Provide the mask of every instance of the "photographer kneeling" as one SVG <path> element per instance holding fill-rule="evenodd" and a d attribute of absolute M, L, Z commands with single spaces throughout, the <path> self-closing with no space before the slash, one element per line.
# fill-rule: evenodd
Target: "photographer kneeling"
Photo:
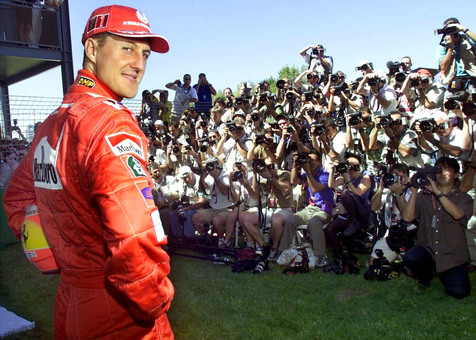
<path fill-rule="evenodd" d="M 428 286 L 433 277 L 435 267 L 447 294 L 459 299 L 464 298 L 470 294 L 470 282 L 468 274 L 468 268 L 469 256 L 466 241 L 465 231 L 467 223 L 472 214 L 472 207 L 473 201 L 470 196 L 460 191 L 457 185 L 460 167 L 456 159 L 448 157 L 440 157 L 435 164 L 440 167 L 441 171 L 435 174 L 427 173 L 422 175 L 417 172 L 414 176 L 417 176 L 416 180 L 412 179 L 412 194 L 406 206 L 403 210 L 403 221 L 410 222 L 416 219 L 419 223 L 415 245 L 402 256 L 404 265 L 411 270 L 412 275 L 417 279 L 422 286 Z M 425 190 L 418 192 L 415 184 Z"/>
<path fill-rule="evenodd" d="M 333 161 L 333 166 L 330 171 L 328 184 L 330 188 L 334 188 L 343 184 L 344 188 L 340 195 L 340 201 L 346 212 L 346 215 L 337 215 L 331 223 L 325 228 L 326 241 L 333 248 L 335 258 L 341 256 L 343 252 L 343 246 L 338 234 L 342 233 L 346 236 L 350 236 L 362 227 L 367 227 L 369 223 L 370 213 L 370 205 L 369 198 L 371 183 L 370 176 L 362 174 L 360 162 L 356 157 L 349 157 L 346 162 Z"/>

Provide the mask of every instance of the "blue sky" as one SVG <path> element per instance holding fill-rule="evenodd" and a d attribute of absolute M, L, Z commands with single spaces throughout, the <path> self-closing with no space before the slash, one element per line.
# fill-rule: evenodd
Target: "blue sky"
<path fill-rule="evenodd" d="M 458 1 L 427 0 L 421 1 L 323 1 L 245 0 L 229 2 L 225 1 L 186 0 L 178 1 L 124 1 L 118 0 L 114 3 L 135 7 L 147 15 L 153 31 L 163 35 L 170 41 L 170 51 L 166 54 L 153 54 L 149 60 L 145 76 L 139 88 L 139 97 L 142 90 L 164 88 L 166 83 L 182 77 L 184 73 L 192 74 L 192 84 L 196 83 L 199 73 L 204 72 L 216 89 L 222 90 L 226 87 L 234 88 L 242 81 L 257 82 L 270 76 L 276 77 L 280 68 L 286 65 L 300 67 L 303 63 L 298 51 L 310 44 L 323 44 L 327 54 L 334 58 L 334 71 L 343 70 L 351 81 L 361 74 L 354 69 L 358 62 L 363 59 L 371 61 L 376 69 L 385 69 L 386 61 L 397 60 L 406 55 L 412 57 L 414 67 L 437 67 L 436 50 L 441 37 L 433 34 L 434 28 L 440 28 L 446 18 L 456 16 L 462 25 L 476 32 L 476 0 Z M 81 67 L 83 47 L 80 41 L 84 26 L 91 12 L 98 7 L 111 4 L 111 1 L 89 0 L 70 0 L 70 10 L 74 68 L 75 74 Z M 31 79 L 11 86 L 9 94 L 55 97 L 62 97 L 61 76 L 59 67 Z M 44 83 L 53 85 L 45 88 Z"/>

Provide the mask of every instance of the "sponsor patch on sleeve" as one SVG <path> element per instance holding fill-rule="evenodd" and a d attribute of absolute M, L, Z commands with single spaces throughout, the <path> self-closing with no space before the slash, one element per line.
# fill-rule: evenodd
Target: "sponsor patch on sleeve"
<path fill-rule="evenodd" d="M 139 160 L 133 156 L 129 155 L 125 155 L 127 156 L 121 156 L 121 160 L 126 167 L 129 173 L 133 178 L 142 177 L 147 177 L 147 175 Z"/>
<path fill-rule="evenodd" d="M 135 155 L 141 159 L 145 161 L 145 157 L 142 145 L 142 141 L 139 136 L 123 132 L 119 132 L 111 135 L 106 136 L 106 140 L 109 146 L 113 152 L 115 156 L 121 156 L 126 154 L 130 154 Z"/>
<path fill-rule="evenodd" d="M 80 76 L 77 83 L 78 85 L 82 85 L 91 88 L 91 89 L 95 87 L 95 81 L 87 77 L 81 76 Z"/>
<path fill-rule="evenodd" d="M 153 196 L 152 191 L 147 181 L 139 181 L 141 182 L 136 182 L 135 184 L 143 199 L 147 207 L 152 208 L 150 207 L 155 207 L 154 197 Z"/>
<path fill-rule="evenodd" d="M 160 217 L 160 214 L 158 210 L 156 209 L 151 213 L 151 217 L 158 242 L 160 242 L 165 238 L 165 234 L 163 228 Z"/>

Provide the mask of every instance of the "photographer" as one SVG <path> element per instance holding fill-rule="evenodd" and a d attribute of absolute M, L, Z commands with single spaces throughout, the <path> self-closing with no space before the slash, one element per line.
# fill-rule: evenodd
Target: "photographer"
<path fill-rule="evenodd" d="M 294 158 L 293 167 L 291 173 L 291 184 L 294 185 L 302 184 L 304 187 L 307 205 L 286 221 L 281 240 L 278 250 L 282 251 L 290 247 L 295 236 L 296 230 L 299 225 L 306 224 L 308 228 L 313 245 L 315 259 L 312 260 L 316 267 L 323 267 L 328 264 L 328 259 L 326 255 L 326 243 L 323 228 L 323 226 L 331 221 L 332 215 L 332 211 L 335 205 L 333 192 L 328 186 L 329 173 L 325 171 L 321 165 L 321 154 L 314 150 L 310 150 L 308 156 L 301 154 L 295 153 Z"/>
<path fill-rule="evenodd" d="M 170 212 L 170 218 L 171 228 L 173 236 L 178 237 L 184 236 L 187 237 L 193 237 L 195 234 L 195 229 L 192 223 L 191 217 L 200 209 L 205 205 L 206 201 L 205 194 L 200 186 L 200 177 L 194 174 L 189 166 L 184 165 L 179 169 L 176 182 L 172 185 L 166 195 L 166 200 L 172 204 L 172 209 Z"/>
<path fill-rule="evenodd" d="M 292 216 L 292 189 L 290 181 L 290 172 L 283 170 L 277 170 L 275 164 L 269 157 L 264 160 L 258 159 L 253 162 L 253 170 L 258 179 L 260 195 L 265 198 L 266 202 L 259 211 L 260 205 L 256 208 L 252 208 L 242 214 L 242 227 L 246 229 L 247 235 L 251 235 L 251 240 L 255 241 L 258 249 L 262 248 L 265 245 L 262 234 L 262 230 L 266 225 L 271 224 L 271 236 L 273 241 L 268 260 L 275 261 L 279 255 L 278 247 L 283 231 L 285 221 Z"/>
<path fill-rule="evenodd" d="M 167 127 L 171 120 L 172 103 L 168 100 L 169 91 L 165 90 L 154 90 L 153 93 L 158 92 L 159 92 L 159 101 L 157 102 L 158 108 L 158 115 L 159 119 L 163 121 Z"/>
<path fill-rule="evenodd" d="M 439 58 L 438 59 L 439 67 L 442 73 L 441 82 L 449 85 L 448 90 L 454 92 L 467 89 L 473 92 L 476 90 L 476 59 L 475 50 L 476 34 L 461 25 L 458 19 L 454 18 L 449 18 L 444 21 L 442 32 L 443 36 L 438 49 Z"/>
<path fill-rule="evenodd" d="M 216 95 L 216 91 L 213 87 L 208 81 L 204 73 L 200 73 L 198 83 L 193 86 L 197 93 L 198 100 L 195 104 L 195 108 L 197 109 L 198 113 L 204 113 L 208 116 L 212 107 L 212 95 Z"/>
<path fill-rule="evenodd" d="M 231 232 L 225 236 L 225 227 L 226 219 L 233 202 L 229 200 L 229 189 L 230 181 L 229 174 L 223 171 L 223 167 L 217 159 L 210 159 L 205 163 L 204 170 L 206 173 L 203 182 L 203 187 L 208 196 L 209 200 L 210 209 L 202 209 L 192 216 L 192 223 L 195 229 L 202 235 L 206 234 L 208 231 L 208 226 L 211 224 L 215 228 L 219 238 L 218 245 L 220 247 L 228 247 L 230 243 Z"/>
<path fill-rule="evenodd" d="M 424 184 L 424 190 L 418 193 L 416 188 L 412 186 L 412 194 L 406 206 L 403 210 L 403 221 L 410 222 L 416 219 L 419 223 L 415 245 L 402 256 L 404 265 L 411 270 L 413 277 L 417 279 L 422 286 L 427 287 L 432 279 L 435 267 L 447 294 L 459 299 L 464 298 L 470 294 L 470 282 L 467 269 L 469 259 L 465 233 L 467 223 L 472 214 L 472 207 L 473 201 L 470 196 L 461 192 L 458 188 L 458 175 L 460 168 L 458 163 L 454 158 L 440 157 L 435 164 L 441 168 L 441 172 L 435 175 L 436 181 L 427 175 Z"/>
<path fill-rule="evenodd" d="M 372 150 L 379 149 L 378 140 L 384 140 L 386 147 L 386 160 L 389 164 L 395 162 L 394 158 L 398 157 L 399 161 L 409 166 L 414 166 L 419 167 L 423 166 L 423 160 L 421 156 L 421 151 L 418 142 L 418 136 L 416 132 L 407 128 L 407 120 L 405 116 L 404 118 L 398 110 L 388 115 L 375 117 L 375 128 L 371 131 L 369 141 L 369 148 Z M 385 135 L 377 136 L 382 133 Z"/>
<path fill-rule="evenodd" d="M 391 264 L 398 258 L 400 254 L 411 248 L 413 245 L 417 227 L 412 223 L 403 222 L 401 212 L 405 207 L 410 197 L 411 193 L 409 182 L 409 167 L 402 163 L 395 163 L 384 174 L 380 176 L 378 188 L 372 198 L 371 205 L 371 209 L 378 214 L 380 223 L 379 230 L 385 230 L 385 234 L 374 245 L 369 262 L 370 267 L 378 257 L 375 250 L 380 249 L 383 253 L 383 255 Z"/>
<path fill-rule="evenodd" d="M 154 198 L 154 202 L 156 206 L 159 210 L 160 217 L 164 231 L 166 235 L 171 235 L 170 212 L 170 207 L 165 197 L 165 192 L 168 192 L 169 188 L 168 187 L 169 184 L 167 180 L 167 176 L 163 176 L 162 172 L 158 163 L 149 163 L 148 170 L 150 174 L 153 181 L 153 185 L 152 194 Z M 168 179 L 173 179 L 170 175 Z"/>
<path fill-rule="evenodd" d="M 212 131 L 207 134 L 209 135 L 203 137 L 197 141 L 198 145 L 198 150 L 199 160 L 200 164 L 202 164 L 213 158 L 215 158 L 223 165 L 225 162 L 223 155 L 218 155 L 218 151 L 217 143 L 220 138 L 220 136 L 217 131 Z"/>
<path fill-rule="evenodd" d="M 442 109 L 444 96 L 446 91 L 444 87 L 441 83 L 433 83 L 432 76 L 428 70 L 424 69 L 419 69 L 416 73 L 412 73 L 408 75 L 403 83 L 401 91 L 406 98 L 410 106 L 415 108 L 415 110 L 430 109 Z M 416 111 L 413 114 L 418 115 Z"/>
<path fill-rule="evenodd" d="M 454 127 L 448 117 L 448 115 L 441 111 L 437 111 L 432 115 L 433 121 L 429 131 L 428 129 L 422 130 L 422 121 L 415 121 L 415 130 L 420 136 L 420 144 L 423 149 L 431 153 L 436 151 L 436 158 L 444 156 L 448 156 L 459 159 L 464 160 L 467 154 L 463 152 L 463 138 L 462 131 L 459 129 Z M 430 146 L 427 142 L 431 144 Z"/>
<path fill-rule="evenodd" d="M 309 65 L 308 70 L 316 70 L 319 74 L 328 76 L 326 75 L 332 74 L 333 62 L 333 57 L 324 55 L 325 48 L 321 45 L 309 45 L 301 50 L 299 53 L 305 62 Z M 307 53 L 308 50 L 311 50 L 311 54 Z"/>
<path fill-rule="evenodd" d="M 380 70 L 376 70 L 375 73 L 366 73 L 358 86 L 356 93 L 365 96 L 369 97 L 369 106 L 370 112 L 374 115 L 380 115 L 389 114 L 397 108 L 396 93 L 394 89 L 386 84 L 387 78 L 384 72 Z"/>
<path fill-rule="evenodd" d="M 308 69 L 299 74 L 294 81 L 296 87 L 303 93 L 308 91 L 312 91 L 320 87 L 319 81 L 320 79 L 319 73 L 315 70 L 312 70 Z M 307 83 L 302 83 L 301 79 L 302 79 L 305 75 L 306 77 Z"/>
<path fill-rule="evenodd" d="M 265 129 L 263 134 L 258 134 L 254 135 L 252 145 L 248 151 L 247 160 L 252 161 L 255 159 L 263 159 L 268 157 L 274 162 L 272 163 L 277 163 L 277 159 L 275 154 L 276 150 L 276 145 L 273 141 L 273 132 L 269 129 Z"/>
<path fill-rule="evenodd" d="M 176 92 L 174 100 L 172 104 L 171 121 L 179 121 L 185 110 L 188 110 L 191 102 L 198 102 L 198 97 L 195 89 L 190 85 L 191 81 L 191 77 L 188 73 L 183 76 L 183 84 L 178 80 L 166 84 L 166 87 Z"/>
<path fill-rule="evenodd" d="M 292 167 L 293 161 L 293 154 L 296 150 L 302 153 L 307 153 L 311 148 L 308 142 L 301 139 L 302 135 L 300 125 L 291 123 L 291 121 L 294 121 L 294 118 L 288 119 L 284 116 L 280 115 L 276 117 L 278 121 L 279 126 L 282 130 L 282 137 L 279 142 L 277 148 L 276 153 L 276 157 L 279 162 L 283 162 L 283 166 L 281 168 L 289 171 Z"/>
<path fill-rule="evenodd" d="M 245 120 L 240 116 L 236 116 L 233 121 L 224 128 L 224 133 L 217 147 L 217 154 L 221 155 L 223 154 L 225 158 L 225 170 L 229 172 L 233 169 L 234 164 L 237 162 L 244 162 L 246 167 L 250 166 L 247 161 L 248 150 L 252 147 L 252 142 L 245 132 Z"/>
<path fill-rule="evenodd" d="M 2 162 L 0 165 L 0 186 L 5 187 L 7 186 L 11 176 L 18 166 L 20 162 L 17 151 L 13 149 L 7 149 L 2 152 Z"/>
<path fill-rule="evenodd" d="M 373 63 L 369 62 L 365 60 L 363 60 L 359 62 L 357 67 L 354 69 L 357 71 L 361 71 L 363 76 L 367 75 L 368 74 L 373 74 Z"/>
<path fill-rule="evenodd" d="M 370 211 L 370 204 L 369 197 L 371 186 L 371 181 L 370 176 L 362 174 L 362 169 L 359 159 L 350 156 L 345 162 L 334 161 L 329 174 L 328 186 L 332 189 L 337 187 L 343 185 L 343 189 L 340 194 L 340 201 L 346 213 L 335 216 L 332 222 L 325 228 L 326 241 L 333 249 L 335 258 L 343 255 L 343 246 L 338 234 L 343 233 L 344 236 L 350 236 L 354 234 L 356 230 L 369 225 Z"/>
<path fill-rule="evenodd" d="M 337 126 L 335 121 L 329 118 L 324 118 L 320 121 L 325 127 L 325 133 L 320 134 L 318 135 L 312 134 L 311 139 L 312 144 L 313 148 L 323 154 L 325 158 L 324 159 L 323 166 L 326 171 L 330 171 L 332 166 L 332 162 L 337 159 L 344 161 L 344 154 L 347 146 L 346 143 L 346 136 L 344 132 L 338 130 Z"/>
<path fill-rule="evenodd" d="M 220 107 L 214 106 L 210 111 L 210 123 L 209 130 L 212 131 L 217 131 L 219 135 L 222 135 L 225 127 L 225 123 L 222 119 L 224 113 L 224 109 Z"/>

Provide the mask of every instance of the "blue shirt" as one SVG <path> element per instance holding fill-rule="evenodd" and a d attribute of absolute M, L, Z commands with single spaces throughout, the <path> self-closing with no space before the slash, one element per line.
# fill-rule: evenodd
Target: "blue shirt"
<path fill-rule="evenodd" d="M 212 107 L 212 95 L 210 89 L 211 84 L 199 86 L 198 88 L 198 84 L 197 84 L 193 86 L 196 91 L 198 96 L 198 100 L 195 104 L 195 109 L 196 107 L 197 112 L 205 112 L 209 115 L 209 111 Z"/>
<path fill-rule="evenodd" d="M 462 63 L 461 60 L 461 50 L 460 52 L 461 43 L 462 39 L 467 39 L 474 51 L 476 43 L 469 37 L 462 33 L 458 33 L 460 34 L 460 41 L 454 46 L 454 50 L 455 54 L 454 56 L 456 64 L 456 72 L 455 76 L 468 76 L 468 74 L 464 68 Z M 440 64 L 442 59 L 444 58 L 447 52 L 447 47 L 440 44 L 438 48 L 438 64 Z"/>
<path fill-rule="evenodd" d="M 311 189 L 307 182 L 306 175 L 304 171 L 301 175 L 301 180 L 305 183 L 306 195 L 306 200 L 309 205 L 313 206 L 317 206 L 327 213 L 331 214 L 334 207 L 334 192 L 328 187 L 328 183 L 329 173 L 323 170 L 322 166 L 319 167 L 313 177 L 317 182 L 323 184 L 325 188 L 320 191 L 313 194 Z"/>

